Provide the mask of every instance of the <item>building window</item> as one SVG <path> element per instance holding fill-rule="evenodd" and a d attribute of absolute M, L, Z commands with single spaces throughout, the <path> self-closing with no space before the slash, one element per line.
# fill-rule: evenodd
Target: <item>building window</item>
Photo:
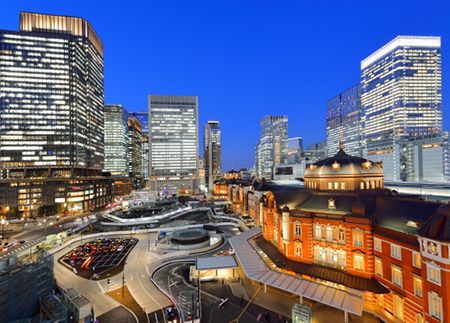
<path fill-rule="evenodd" d="M 395 258 L 396 259 L 400 260 L 402 259 L 401 254 L 401 247 L 397 245 L 393 244 L 392 243 L 390 249 L 391 253 L 391 257 Z"/>
<path fill-rule="evenodd" d="M 339 183 L 338 182 L 334 182 L 334 189 L 337 190 L 339 189 Z"/>
<path fill-rule="evenodd" d="M 357 228 L 358 229 L 353 229 L 353 246 L 358 246 L 362 247 L 363 245 L 363 237 L 364 235 L 362 230 Z"/>
<path fill-rule="evenodd" d="M 338 233 L 338 238 L 339 242 L 344 243 L 345 243 L 345 230 L 343 228 L 339 228 Z"/>
<path fill-rule="evenodd" d="M 397 295 L 394 295 L 393 300 L 393 304 L 394 316 L 400 320 L 404 321 L 403 320 L 403 299 Z"/>
<path fill-rule="evenodd" d="M 328 199 L 328 209 L 333 210 L 337 209 L 336 208 L 335 200 L 333 199 Z"/>
<path fill-rule="evenodd" d="M 331 226 L 327 226 L 326 231 L 326 240 L 328 241 L 332 241 L 333 239 L 333 233 L 332 228 Z"/>
<path fill-rule="evenodd" d="M 294 232 L 297 237 L 301 236 L 301 223 L 299 222 L 295 222 L 295 224 L 294 228 L 295 232 Z"/>
<path fill-rule="evenodd" d="M 382 241 L 380 239 L 376 238 L 374 238 L 374 250 L 379 251 L 377 252 L 382 252 Z"/>
<path fill-rule="evenodd" d="M 346 183 L 345 182 L 341 182 L 341 190 L 345 190 L 346 188 Z"/>
<path fill-rule="evenodd" d="M 413 251 L 412 255 L 412 259 L 413 265 L 414 267 L 421 268 L 421 258 L 420 253 Z"/>
<path fill-rule="evenodd" d="M 273 241 L 275 245 L 278 245 L 278 229 L 276 228 L 274 228 L 274 232 Z"/>
<path fill-rule="evenodd" d="M 415 322 L 418 323 L 425 323 L 423 316 L 421 313 L 416 313 L 415 318 Z"/>
<path fill-rule="evenodd" d="M 322 239 L 322 229 L 320 225 L 316 224 L 315 227 L 315 238 L 318 239 Z"/>
<path fill-rule="evenodd" d="M 414 295 L 415 295 L 420 298 L 422 298 L 422 279 L 420 277 L 416 276 L 414 276 L 413 279 Z"/>
<path fill-rule="evenodd" d="M 441 277 L 440 268 L 431 264 L 427 264 L 427 280 L 436 284 L 440 286 L 441 284 Z"/>
<path fill-rule="evenodd" d="M 333 187 L 331 186 L 333 185 L 332 182 L 328 182 L 328 189 L 331 190 L 332 190 Z"/>
<path fill-rule="evenodd" d="M 391 279 L 392 283 L 400 287 L 402 287 L 402 282 L 403 284 L 402 277 L 402 273 L 401 268 L 400 268 L 396 266 L 391 266 Z"/>
<path fill-rule="evenodd" d="M 443 316 L 443 312 L 442 299 L 437 293 L 433 292 L 429 292 L 428 294 L 429 310 L 429 314 L 434 317 L 440 320 L 441 320 Z"/>
<path fill-rule="evenodd" d="M 364 255 L 354 254 L 353 259 L 353 266 L 354 270 L 364 271 Z"/>
<path fill-rule="evenodd" d="M 294 252 L 296 257 L 302 257 L 302 243 L 298 242 L 297 241 L 294 245 Z"/>
<path fill-rule="evenodd" d="M 375 258 L 375 274 L 378 276 L 383 277 L 383 269 L 382 262 L 380 258 Z"/>

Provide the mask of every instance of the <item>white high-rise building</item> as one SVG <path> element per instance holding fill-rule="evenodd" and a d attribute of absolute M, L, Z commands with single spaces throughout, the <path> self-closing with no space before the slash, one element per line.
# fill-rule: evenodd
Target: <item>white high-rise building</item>
<path fill-rule="evenodd" d="M 149 95 L 149 173 L 150 189 L 166 195 L 194 192 L 198 191 L 198 97 L 194 96 L 169 96 Z"/>
<path fill-rule="evenodd" d="M 386 180 L 402 180 L 400 155 L 397 143 L 406 138 L 412 138 L 430 135 L 442 131 L 442 125 L 441 42 L 439 37 L 405 36 L 399 36 L 369 56 L 361 62 L 361 105 L 363 116 L 362 122 L 363 126 L 364 155 L 371 160 L 383 163 L 383 170 Z"/>
<path fill-rule="evenodd" d="M 104 126 L 105 132 L 105 154 L 104 171 L 109 172 L 114 176 L 129 177 L 128 160 L 129 141 L 128 120 L 128 113 L 125 108 L 121 105 L 116 104 L 112 105 L 105 105 L 105 122 Z"/>

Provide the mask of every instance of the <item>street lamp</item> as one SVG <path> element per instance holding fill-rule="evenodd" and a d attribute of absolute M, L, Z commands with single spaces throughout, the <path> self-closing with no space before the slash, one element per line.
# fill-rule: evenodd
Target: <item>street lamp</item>
<path fill-rule="evenodd" d="M 5 218 L 3 218 L 1 219 L 2 229 L 2 239 L 4 239 L 4 227 L 6 223 L 6 222 Z"/>

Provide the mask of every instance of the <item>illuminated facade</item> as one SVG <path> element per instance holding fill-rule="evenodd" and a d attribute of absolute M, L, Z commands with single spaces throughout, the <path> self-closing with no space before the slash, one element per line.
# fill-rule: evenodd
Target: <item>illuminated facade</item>
<path fill-rule="evenodd" d="M 358 84 L 344 91 L 331 99 L 327 101 L 327 114 L 326 118 L 327 138 L 327 156 L 333 156 L 339 149 L 339 142 L 341 138 L 347 152 L 351 155 L 362 157 L 363 150 L 362 143 L 362 122 L 360 99 L 360 85 Z"/>
<path fill-rule="evenodd" d="M 55 196 L 61 193 L 68 197 L 69 192 L 57 185 L 58 194 L 48 193 L 42 183 L 48 179 L 80 178 L 99 177 L 104 166 L 104 119 L 103 50 L 102 43 L 89 23 L 81 18 L 57 16 L 22 12 L 20 16 L 20 31 L 0 31 L 0 173 L 3 186 L 15 185 L 11 190 L 11 196 L 15 196 L 14 190 L 18 189 L 18 206 L 21 212 L 27 214 L 43 205 L 59 203 L 68 207 L 68 200 Z M 91 185 L 87 183 L 85 188 L 79 188 L 83 192 L 82 209 L 95 202 L 91 201 Z M 32 179 L 42 180 L 40 185 L 33 183 Z M 0 204 L 4 204 L 8 200 L 1 200 Z"/>
<path fill-rule="evenodd" d="M 194 96 L 167 96 L 149 95 L 149 173 L 150 189 L 165 194 L 172 194 L 194 192 L 198 190 L 198 97 Z"/>
<path fill-rule="evenodd" d="M 209 192 L 212 192 L 213 188 L 213 184 L 215 180 L 219 179 L 222 175 L 221 160 L 221 130 L 220 125 L 218 121 L 208 121 L 204 126 L 204 135 L 203 139 L 204 145 L 204 158 L 205 180 Z"/>
<path fill-rule="evenodd" d="M 104 170 L 111 173 L 114 176 L 127 177 L 129 176 L 128 153 L 129 140 L 128 119 L 128 113 L 122 105 L 105 105 L 105 165 Z"/>
<path fill-rule="evenodd" d="M 292 293 L 290 286 L 294 286 L 295 294 L 359 315 L 365 310 L 388 322 L 428 322 L 433 323 L 450 321 L 450 293 L 448 287 L 450 280 L 450 205 L 426 201 L 413 196 L 396 194 L 384 188 L 383 171 L 379 164 L 359 157 L 349 156 L 341 148 L 337 154 L 309 166 L 305 174 L 305 188 L 283 189 L 264 183 L 246 190 L 241 185 L 237 194 L 229 194 L 228 198 L 233 204 L 233 210 L 246 209 L 260 227 L 261 235 L 255 234 L 245 245 L 254 249 L 258 261 L 267 263 L 267 278 L 276 271 L 278 280 L 269 280 L 270 286 Z M 245 267 L 245 256 L 251 257 L 251 253 L 240 250 L 232 243 L 241 264 Z M 252 262 L 245 272 L 251 274 L 253 268 L 264 268 Z M 263 276 L 254 275 L 252 279 L 261 280 Z"/>
<path fill-rule="evenodd" d="M 361 105 L 363 113 L 363 130 L 365 146 L 365 154 L 374 161 L 382 161 L 385 176 L 387 180 L 400 180 L 399 151 L 395 149 L 395 143 L 402 138 L 429 135 L 442 130 L 441 46 L 440 37 L 399 36 L 372 54 L 361 62 Z"/>
<path fill-rule="evenodd" d="M 142 175 L 143 179 L 147 182 L 149 178 L 149 149 L 148 130 L 149 132 L 148 125 L 148 112 L 134 112 L 133 114 L 139 121 L 141 125 L 142 129 Z"/>
<path fill-rule="evenodd" d="M 401 140 L 400 142 L 396 143 L 396 149 L 399 153 L 400 171 L 400 180 L 410 182 L 442 182 L 450 180 L 450 150 L 448 132 L 443 132 L 432 135 Z"/>
<path fill-rule="evenodd" d="M 292 138 L 288 138 L 287 143 L 288 146 L 287 151 L 288 158 L 287 162 L 290 164 L 300 163 L 302 154 L 303 152 L 303 138 L 301 137 L 294 137 Z"/>
<path fill-rule="evenodd" d="M 288 130 L 288 116 L 266 116 L 260 121 L 261 135 L 259 141 L 256 147 L 255 158 L 255 164 L 258 177 L 268 179 L 273 179 L 273 168 L 277 165 L 287 163 L 288 146 L 287 148 Z"/>
<path fill-rule="evenodd" d="M 143 169 L 142 162 L 143 164 L 142 151 L 143 146 L 142 141 L 142 130 L 141 125 L 138 119 L 133 115 L 128 117 L 128 154 L 129 176 L 134 179 L 134 187 L 141 187 L 143 183 L 143 175 L 142 173 Z"/>

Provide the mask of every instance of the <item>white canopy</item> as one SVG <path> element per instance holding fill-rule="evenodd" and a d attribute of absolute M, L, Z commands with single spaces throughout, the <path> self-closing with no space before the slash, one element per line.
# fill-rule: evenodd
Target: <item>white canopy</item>
<path fill-rule="evenodd" d="M 240 264 L 248 278 L 261 283 L 302 296 L 339 309 L 361 316 L 363 311 L 363 292 L 352 289 L 348 291 L 330 286 L 321 283 L 303 279 L 299 277 L 281 273 L 271 269 L 262 258 L 266 255 L 261 251 L 258 252 L 248 241 L 252 237 L 261 233 L 261 228 L 255 227 L 239 235 L 232 237 L 229 241 L 234 250 Z"/>

